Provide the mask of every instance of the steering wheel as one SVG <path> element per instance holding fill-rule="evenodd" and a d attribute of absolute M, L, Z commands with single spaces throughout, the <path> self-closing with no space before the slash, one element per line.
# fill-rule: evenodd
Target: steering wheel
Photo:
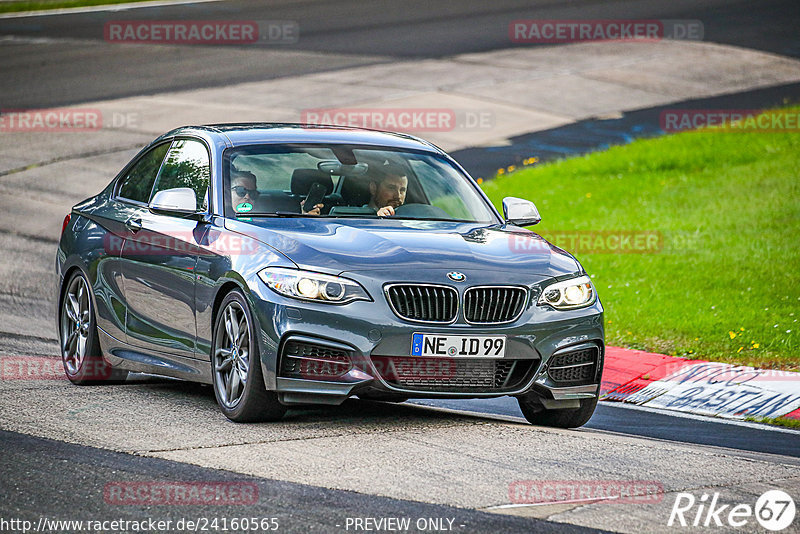
<path fill-rule="evenodd" d="M 450 218 L 450 215 L 442 209 L 436 206 L 420 203 L 412 203 L 408 204 L 403 204 L 395 209 L 395 215 L 413 218 Z"/>

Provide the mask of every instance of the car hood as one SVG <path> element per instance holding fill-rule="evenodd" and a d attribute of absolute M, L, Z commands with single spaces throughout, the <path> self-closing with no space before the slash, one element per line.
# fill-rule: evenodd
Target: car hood
<path fill-rule="evenodd" d="M 249 221 L 229 221 L 227 225 L 230 229 L 267 244 L 289 258 L 300 268 L 331 273 L 383 270 L 404 270 L 431 269 L 500 271 L 551 276 L 557 276 L 579 272 L 581 268 L 577 261 L 567 252 L 549 243 L 536 233 L 514 226 L 507 226 L 433 221 L 378 219 L 254 218 Z"/>

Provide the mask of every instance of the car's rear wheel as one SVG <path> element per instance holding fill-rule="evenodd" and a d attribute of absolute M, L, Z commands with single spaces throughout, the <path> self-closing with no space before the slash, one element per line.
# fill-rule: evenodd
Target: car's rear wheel
<path fill-rule="evenodd" d="M 216 399 L 223 413 L 231 420 L 237 422 L 254 422 L 279 420 L 284 414 L 287 408 L 278 401 L 277 393 L 266 389 L 261 369 L 257 335 L 258 330 L 246 300 L 240 291 L 232 290 L 223 300 L 216 316 L 212 346 L 213 383 Z"/>
<path fill-rule="evenodd" d="M 535 425 L 565 428 L 578 428 L 588 422 L 594 413 L 598 400 L 597 396 L 591 399 L 579 399 L 580 407 L 576 408 L 550 409 L 546 409 L 541 402 L 537 395 L 529 393 L 517 398 L 521 410 L 525 418 L 531 423 Z"/>
<path fill-rule="evenodd" d="M 73 383 L 79 385 L 120 383 L 129 375 L 127 371 L 114 369 L 103 359 L 96 328 L 96 322 L 89 285 L 82 272 L 76 271 L 68 279 L 62 299 L 60 308 L 59 329 L 62 360 L 67 377 Z"/>

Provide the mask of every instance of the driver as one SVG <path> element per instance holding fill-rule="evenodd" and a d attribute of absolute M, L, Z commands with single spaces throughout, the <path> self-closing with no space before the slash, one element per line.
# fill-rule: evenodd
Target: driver
<path fill-rule="evenodd" d="M 393 165 L 385 169 L 381 169 L 379 175 L 371 180 L 369 184 L 370 196 L 370 201 L 366 206 L 376 210 L 377 215 L 382 217 L 394 215 L 396 208 L 404 204 L 406 197 L 408 183 L 408 179 L 405 172 L 398 166 Z"/>

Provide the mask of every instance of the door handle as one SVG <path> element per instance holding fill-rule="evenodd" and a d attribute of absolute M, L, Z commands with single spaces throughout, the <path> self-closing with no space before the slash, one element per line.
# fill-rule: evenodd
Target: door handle
<path fill-rule="evenodd" d="M 138 231 L 142 229 L 142 220 L 139 218 L 130 218 L 126 223 L 127 228 L 134 234 L 138 232 Z"/>

